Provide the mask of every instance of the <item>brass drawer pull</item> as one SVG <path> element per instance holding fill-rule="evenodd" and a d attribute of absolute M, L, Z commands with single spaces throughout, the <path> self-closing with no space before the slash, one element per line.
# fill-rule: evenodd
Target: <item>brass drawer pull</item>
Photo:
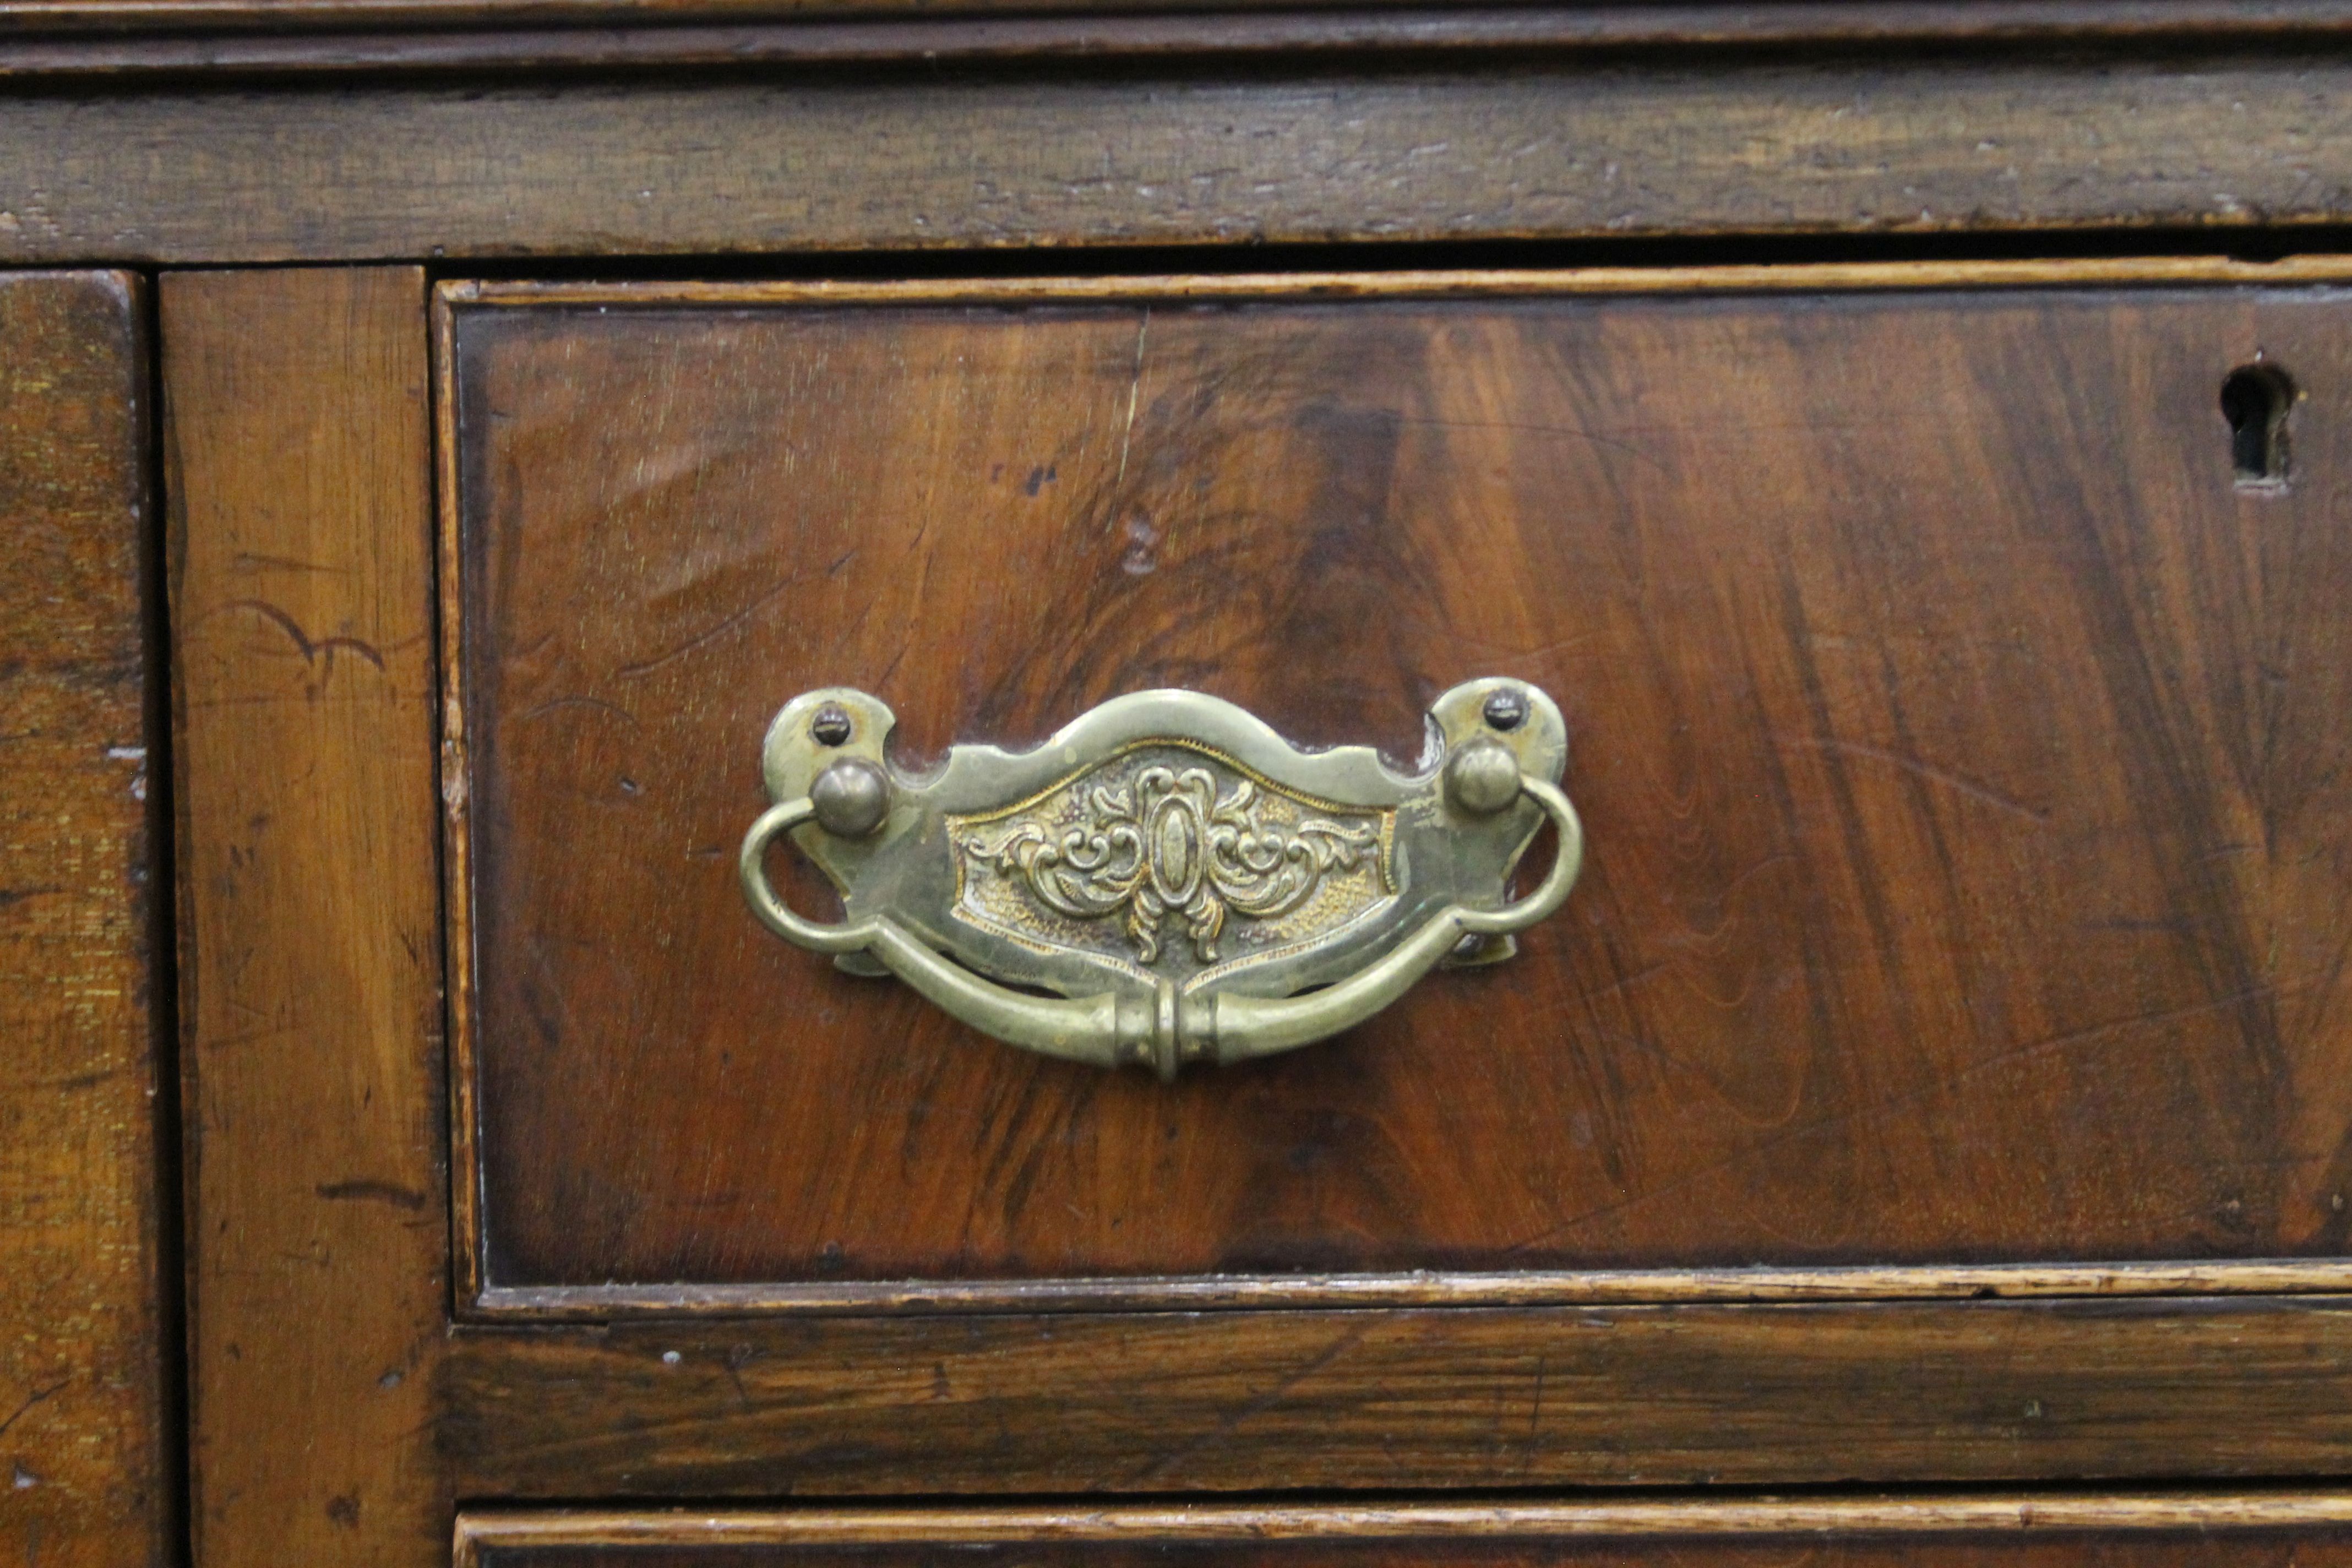
<path fill-rule="evenodd" d="M 748 831 L 739 862 L 747 900 L 770 930 L 858 973 L 892 973 L 965 1023 L 1008 1044 L 1095 1065 L 1150 1064 L 1166 1079 L 1185 1061 L 1231 1062 L 1296 1048 L 1344 1030 L 1386 1007 L 1433 966 L 1492 962 L 1512 952 L 1509 936 L 1559 909 L 1580 868 L 1582 830 L 1558 781 L 1566 761 L 1565 723 L 1549 696 L 1518 681 L 1486 679 L 1454 687 L 1429 710 L 1436 756 L 1418 775 L 1397 774 L 1365 746 L 1302 752 L 1243 709 L 1197 692 L 1149 690 L 1106 701 L 1031 752 L 959 744 L 933 773 L 912 778 L 893 771 L 883 752 L 896 718 L 878 699 L 849 688 L 814 690 L 786 704 L 769 729 L 762 757 L 772 806 Z M 779 900 L 763 870 L 767 848 L 787 832 L 843 892 L 846 919 L 832 924 L 805 920 Z M 1509 875 L 1547 816 L 1559 834 L 1553 867 L 1528 896 L 1506 903 Z"/>

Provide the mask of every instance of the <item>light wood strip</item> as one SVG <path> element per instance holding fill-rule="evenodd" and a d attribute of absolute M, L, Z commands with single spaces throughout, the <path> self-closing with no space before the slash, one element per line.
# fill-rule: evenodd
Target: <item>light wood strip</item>
<path fill-rule="evenodd" d="M 686 1544 L 715 1546 L 1262 1542 L 1266 1540 L 1475 1539 L 1483 1541 L 1757 1537 L 1893 1533 L 1906 1536 L 2093 1531 L 2115 1534 L 2159 1531 L 2232 1531 L 2337 1528 L 2352 1522 L 2352 1497 L 2343 1493 L 2214 1493 L 2192 1491 L 1801 1499 L 1782 1498 L 1491 1504 L 1107 1506 L 1089 1508 L 896 1508 L 711 1511 L 589 1510 L 469 1511 L 458 1522 L 459 1568 L 485 1548 Z"/>
<path fill-rule="evenodd" d="M 168 276 L 162 286 L 183 837 L 183 1003 L 189 1045 L 194 1534 L 203 1568 L 282 1563 L 422 1563 L 446 1551 L 448 1497 L 432 1457 L 432 1378 L 446 1294 L 439 931 L 435 865 L 433 665 L 424 279 L 407 268 Z"/>
<path fill-rule="evenodd" d="M 1617 296 L 2042 288 L 2225 286 L 2286 287 L 2352 282 L 2352 256 L 2313 253 L 2259 263 L 2220 256 L 1688 267 L 1423 270 L 925 279 L 769 279 L 751 281 L 656 280 L 622 283 L 455 279 L 437 285 L 438 298 L 449 307 L 587 307 L 604 310 L 752 305 L 826 306 L 1016 305 L 1024 303 L 1536 298 L 1564 295 Z"/>
<path fill-rule="evenodd" d="M 636 1317 L 739 1316 L 772 1312 L 835 1313 L 1259 1310 L 1273 1307 L 1319 1308 L 1635 1305 L 1710 1302 L 2180 1297 L 2230 1294 L 2352 1293 L 2352 1262 L 2284 1258 L 2272 1260 L 2085 1265 L 1948 1265 L 1329 1275 L 1156 1277 L 983 1281 L 809 1282 L 744 1285 L 493 1287 L 466 1292 L 468 1317 L 485 1321 L 604 1321 Z M 460 1225 L 477 1225 L 474 1198 L 460 1204 Z M 460 1131 L 460 1151 L 472 1147 L 469 1131 Z"/>

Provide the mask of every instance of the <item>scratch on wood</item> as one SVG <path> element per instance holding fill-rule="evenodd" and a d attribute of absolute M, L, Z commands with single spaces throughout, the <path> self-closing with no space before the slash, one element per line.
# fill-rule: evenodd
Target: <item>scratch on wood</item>
<path fill-rule="evenodd" d="M 2047 826 L 2052 815 L 2004 795 L 1978 781 L 1900 752 L 1844 740 L 1809 738 L 1781 739 L 1780 744 L 1875 760 L 1945 786 L 2005 812 L 2019 816 L 2038 825 Z"/>
<path fill-rule="evenodd" d="M 549 700 L 537 704 L 517 715 L 513 722 L 521 723 L 539 718 L 555 710 L 575 707 L 585 708 L 616 715 L 634 727 L 641 727 L 641 722 L 634 713 L 620 705 L 603 700 L 579 695 L 572 695 Z"/>
<path fill-rule="evenodd" d="M 676 647 L 647 660 L 623 666 L 614 671 L 615 679 L 638 679 L 709 645 L 749 621 L 762 609 L 807 579 L 809 572 L 793 572 L 738 610 Z M 822 570 L 829 577 L 856 553 L 854 548 L 836 557 Z"/>
<path fill-rule="evenodd" d="M 354 637 L 337 635 L 313 640 L 293 617 L 278 607 L 260 599 L 237 599 L 226 602 L 221 608 L 249 610 L 279 627 L 296 646 L 307 662 L 316 662 L 324 655 L 331 668 L 331 654 L 338 649 L 349 649 L 373 665 L 380 672 L 387 668 L 382 654 L 369 642 Z"/>
<path fill-rule="evenodd" d="M 1342 1332 L 1322 1350 L 1278 1380 L 1272 1388 L 1252 1398 L 1220 1417 L 1206 1433 L 1151 1462 L 1135 1477 L 1138 1482 L 1158 1480 L 1194 1454 L 1223 1438 L 1245 1423 L 1273 1407 L 1307 1380 L 1326 1369 L 1367 1335 L 1374 1324 L 1369 1320 Z"/>
<path fill-rule="evenodd" d="M 1150 309 L 1147 305 L 1142 311 L 1136 342 L 1129 399 L 1115 487 L 1123 483 L 1128 466 L 1132 433 L 1139 402 L 1139 390 L 1150 319 Z"/>
<path fill-rule="evenodd" d="M 64 1390 L 71 1381 L 68 1377 L 37 1390 L 27 1396 L 5 1420 L 0 1420 L 0 1435 L 4 1435 L 29 1411 Z"/>
<path fill-rule="evenodd" d="M 363 1179 L 318 1184 L 313 1188 L 317 1196 L 331 1201 L 367 1200 L 383 1202 L 403 1209 L 415 1210 L 422 1209 L 427 1201 L 425 1194 L 391 1183 Z"/>
<path fill-rule="evenodd" d="M 2068 1049 L 2102 1038 L 2231 1009 L 2268 998 L 2282 998 L 2314 989 L 2320 982 L 2305 982 L 2286 986 L 2258 985 L 2208 1001 L 2125 1016 L 2015 1045 L 1934 1079 L 1919 1089 L 1790 1126 L 1740 1151 L 1692 1170 L 1662 1185 L 1584 1210 L 1555 1225 L 1510 1244 L 1504 1251 L 1514 1254 L 1545 1245 L 1609 1215 L 1685 1191 L 1725 1172 L 1758 1161 L 1787 1144 L 1847 1124 L 1916 1109 L 1967 1081 L 2021 1059 Z M 1612 1036 L 1654 1051 L 1651 1043 L 1634 1037 Z"/>

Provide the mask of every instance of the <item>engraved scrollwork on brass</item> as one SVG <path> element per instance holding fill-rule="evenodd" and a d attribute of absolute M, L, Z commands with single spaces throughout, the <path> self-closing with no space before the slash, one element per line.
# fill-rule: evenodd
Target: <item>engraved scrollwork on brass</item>
<path fill-rule="evenodd" d="M 1229 919 L 1246 923 L 1239 941 L 1246 947 L 1287 946 L 1335 929 L 1388 896 L 1389 812 L 1354 812 L 1265 784 L 1209 752 L 1171 744 L 1139 748 L 1072 778 L 1043 796 L 994 814 L 948 818 L 961 871 L 956 915 L 1021 940 L 1092 943 L 1097 923 L 1116 917 L 1138 965 L 1151 966 L 1161 955 L 1163 927 L 1174 919 L 1200 963 L 1216 963 Z"/>
<path fill-rule="evenodd" d="M 1431 756 L 1417 773 L 1399 773 L 1364 746 L 1303 752 L 1241 709 L 1195 692 L 1144 692 L 1106 702 L 1031 752 L 961 744 L 929 774 L 903 775 L 885 755 L 894 716 L 877 699 L 845 688 L 812 692 L 787 705 L 771 727 L 762 757 L 772 806 L 747 833 L 739 866 L 748 900 L 769 929 L 859 973 L 893 973 L 975 1027 L 1015 1045 L 1080 1061 L 1149 1064 L 1166 1078 L 1186 1061 L 1234 1061 L 1289 1049 L 1345 1029 L 1391 1003 L 1430 968 L 1507 958 L 1515 933 L 1559 907 L 1581 860 L 1580 825 L 1556 783 L 1566 762 L 1565 727 L 1549 697 L 1522 683 L 1487 679 L 1454 688 L 1431 707 Z M 842 890 L 847 918 L 831 926 L 803 920 L 777 899 L 764 871 L 768 846 L 789 834 Z M 1559 837 L 1552 870 L 1526 898 L 1508 898 L 1512 869 L 1547 819 Z"/>

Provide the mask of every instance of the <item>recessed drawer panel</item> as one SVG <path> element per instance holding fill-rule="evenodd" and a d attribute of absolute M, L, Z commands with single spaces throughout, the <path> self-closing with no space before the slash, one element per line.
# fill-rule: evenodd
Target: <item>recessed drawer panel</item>
<path fill-rule="evenodd" d="M 776 1513 L 483 1513 L 460 1518 L 458 1568 L 928 1568 L 941 1563 L 1066 1568 L 1762 1568 L 1798 1561 L 1835 1568 L 2334 1568 L 2352 1560 L 2346 1500 L 2335 1495 L 2178 1496 L 1896 1499 L 1331 1508 L 1234 1507 L 787 1512 Z"/>
<path fill-rule="evenodd" d="M 2248 1283 L 2331 1283 L 2352 1195 L 2352 299 L 2334 288 L 2116 281 L 1876 274 L 1873 288 L 1686 276 L 1670 289 L 1584 277 L 889 289 L 449 286 L 442 297 L 451 892 L 457 964 L 462 1264 L 477 1307 L 513 1312 L 1409 1297 L 1618 1289 L 2006 1289 L 2051 1280 L 2228 1286 L 2229 1271 L 2105 1266 L 2289 1259 Z M 1584 848 L 1576 890 L 1501 963 L 1433 973 L 1360 1027 L 1280 1058 L 1155 1077 L 1055 1060 L 990 1041 L 897 981 L 848 973 L 763 931 L 738 886 L 737 847 L 763 809 L 761 738 L 788 699 L 854 687 L 896 713 L 889 765 L 910 780 L 956 745 L 1031 746 L 1123 693 L 1183 688 L 1244 708 L 1299 747 L 1374 747 L 1409 776 L 1440 694 L 1484 677 L 1527 684 L 1558 702 Z M 826 883 L 783 845 L 767 865 L 796 906 L 828 920 Z"/>

